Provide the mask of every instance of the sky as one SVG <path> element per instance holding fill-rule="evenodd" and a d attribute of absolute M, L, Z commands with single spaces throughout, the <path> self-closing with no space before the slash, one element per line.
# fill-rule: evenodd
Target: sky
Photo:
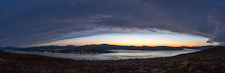
<path fill-rule="evenodd" d="M 11 46 L 22 47 L 31 46 L 54 45 L 78 45 L 99 44 L 106 43 L 104 44 L 127 45 L 140 46 L 144 45 L 149 46 L 196 46 L 209 45 L 213 43 L 217 45 L 225 45 L 225 25 L 225 0 L 21 0 L 0 0 L 0 47 Z"/>

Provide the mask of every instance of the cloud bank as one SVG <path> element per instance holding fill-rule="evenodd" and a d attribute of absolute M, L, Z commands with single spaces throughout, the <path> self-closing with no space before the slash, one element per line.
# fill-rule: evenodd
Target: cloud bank
<path fill-rule="evenodd" d="M 154 28 L 173 32 L 191 34 L 205 37 L 210 38 L 208 42 L 225 42 L 225 2 L 222 0 L 188 0 L 184 1 L 178 0 L 118 0 L 53 0 L 25 0 L 21 1 L 15 0 L 9 0 L 5 1 L 0 1 L 0 10 L 1 8 L 0 17 L 0 30 L 1 28 L 0 37 L 0 46 L 25 46 L 55 41 L 64 39 L 95 35 L 107 33 L 112 33 L 116 31 L 111 30 L 115 28 L 124 29 L 138 29 L 145 30 L 150 28 L 149 32 L 150 31 L 154 32 Z M 86 32 L 89 31 L 99 29 L 104 29 L 108 29 L 108 31 L 100 31 L 96 33 Z M 82 31 L 89 34 L 75 34 L 78 33 L 82 33 Z"/>

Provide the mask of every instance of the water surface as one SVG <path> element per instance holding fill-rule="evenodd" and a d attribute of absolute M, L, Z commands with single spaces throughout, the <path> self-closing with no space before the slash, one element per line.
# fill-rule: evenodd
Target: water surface
<path fill-rule="evenodd" d="M 139 58 L 137 59 L 147 58 L 164 57 L 174 56 L 177 55 L 181 54 L 190 53 L 198 51 L 201 51 L 199 50 L 162 50 L 154 51 L 138 50 L 109 50 L 114 52 L 112 53 L 95 54 L 80 54 L 64 53 L 45 53 L 41 52 L 37 53 L 31 52 L 18 52 L 11 50 L 9 51 L 8 49 L 8 52 L 23 54 L 34 54 L 39 55 L 52 57 L 65 58 L 77 60 L 83 60 L 81 59 L 92 60 L 112 60 L 129 59 L 134 59 Z"/>

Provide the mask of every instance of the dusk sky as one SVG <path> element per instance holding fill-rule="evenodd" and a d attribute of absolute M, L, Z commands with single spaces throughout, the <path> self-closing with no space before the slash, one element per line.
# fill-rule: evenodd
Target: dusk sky
<path fill-rule="evenodd" d="M 216 45 L 225 45 L 223 42 L 225 42 L 225 0 L 0 0 L 0 47 L 11 46 L 21 47 L 34 46 L 57 45 L 77 45 L 77 46 L 93 44 L 113 44 L 117 45 L 150 46 L 196 46 L 211 45 L 212 41 Z"/>

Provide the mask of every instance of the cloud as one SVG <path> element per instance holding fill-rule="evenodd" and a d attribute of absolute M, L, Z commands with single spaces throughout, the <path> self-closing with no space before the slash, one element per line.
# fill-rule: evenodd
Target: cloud
<path fill-rule="evenodd" d="M 225 42 L 224 37 L 225 29 L 224 21 L 225 17 L 224 10 L 225 9 L 222 1 L 218 0 L 189 0 L 185 1 L 175 0 L 122 0 L 85 0 L 53 0 L 55 1 L 47 0 L 27 0 L 23 1 L 12 0 L 8 1 L 0 1 L 1 4 L 0 9 L 2 9 L 0 13 L 0 29 L 4 32 L 0 32 L 0 46 L 24 46 L 43 43 L 66 39 L 103 34 L 108 33 L 114 33 L 114 31 L 109 31 L 115 28 L 126 29 L 131 29 L 148 30 L 154 32 L 154 30 L 149 30 L 155 28 L 160 30 L 164 30 L 174 32 L 183 33 L 201 36 L 211 38 L 210 41 Z M 98 29 L 107 29 L 107 30 L 96 32 L 91 32 Z"/>

